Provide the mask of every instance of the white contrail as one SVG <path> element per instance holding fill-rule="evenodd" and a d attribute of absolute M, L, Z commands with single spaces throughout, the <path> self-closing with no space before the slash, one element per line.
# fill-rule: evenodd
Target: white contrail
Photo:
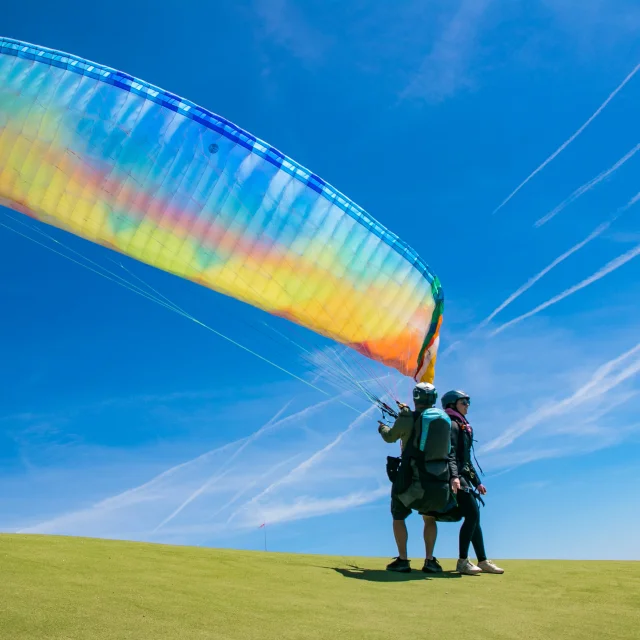
<path fill-rule="evenodd" d="M 640 254 L 640 244 L 634 248 L 611 261 L 594 274 L 543 303 L 532 310 L 515 318 L 505 323 L 492 332 L 490 335 L 492 337 L 513 325 L 536 314 L 582 289 L 596 282 L 612 272 L 616 270 Z"/>
<path fill-rule="evenodd" d="M 640 200 L 640 191 L 625 205 L 618 210 L 607 222 L 601 224 L 588 236 L 552 261 L 549 265 L 533 276 L 529 280 L 513 293 L 502 303 L 473 330 L 472 334 L 481 329 L 491 322 L 496 315 L 497 315 L 557 266 L 610 228 L 612 224 L 630 208 Z M 448 349 L 452 349 L 456 343 L 455 343 Z"/>
<path fill-rule="evenodd" d="M 575 410 L 575 406 L 580 406 L 587 401 L 591 401 L 604 396 L 617 386 L 640 373 L 640 342 L 636 346 L 600 366 L 586 383 L 575 392 L 561 401 L 548 403 L 530 414 L 480 449 L 484 453 L 502 449 L 510 445 L 517 439 L 541 423 L 547 423 L 554 418 Z M 616 368 L 631 359 L 625 368 L 616 372 Z"/>
<path fill-rule="evenodd" d="M 345 495 L 331 498 L 317 498 L 313 496 L 308 496 L 302 501 L 291 504 L 278 503 L 261 509 L 259 515 L 255 512 L 246 520 L 239 524 L 241 528 L 251 528 L 257 526 L 260 521 L 272 524 L 288 522 L 342 512 L 353 509 L 378 500 L 383 497 L 389 495 L 389 487 L 383 486 L 373 490 L 362 490 Z"/>
<path fill-rule="evenodd" d="M 566 207 L 612 174 L 634 156 L 640 148 L 640 144 L 638 144 L 621 158 L 611 167 L 586 183 L 577 189 L 567 198 L 550 212 L 535 222 L 534 227 L 540 227 L 552 219 Z"/>
<path fill-rule="evenodd" d="M 296 454 L 288 458 L 277 463 L 271 467 L 263 474 L 252 481 L 247 483 L 238 491 L 225 503 L 209 516 L 213 520 L 221 513 L 237 501 L 237 500 L 244 495 L 258 483 L 272 475 L 280 468 L 290 465 L 295 459 L 300 457 L 300 454 Z"/>
<path fill-rule="evenodd" d="M 301 475 L 314 465 L 330 451 L 340 443 L 344 437 L 356 427 L 375 407 L 371 407 L 359 415 L 356 419 L 351 422 L 346 429 L 337 436 L 327 445 L 313 454 L 280 479 L 274 482 L 230 515 L 227 521 L 228 524 L 235 518 L 238 513 L 246 508 L 259 502 L 261 498 L 270 493 L 276 488 L 288 483 Z"/>
<path fill-rule="evenodd" d="M 337 399 L 336 397 L 316 403 L 281 420 L 279 418 L 292 402 L 287 402 L 270 420 L 245 440 L 245 441 L 205 483 L 191 494 L 186 500 L 159 524 L 155 528 L 152 533 L 156 533 L 160 529 L 172 520 L 205 491 L 216 483 L 222 476 L 228 472 L 228 468 L 243 450 L 267 431 L 298 418 L 330 403 Z"/>
<path fill-rule="evenodd" d="M 244 442 L 220 468 L 216 470 L 216 473 L 212 476 L 190 495 L 168 516 L 159 524 L 155 528 L 151 533 L 155 533 L 173 519 L 185 508 L 205 491 L 209 487 L 219 480 L 228 472 L 228 468 L 231 462 L 252 442 L 268 429 L 275 424 L 279 417 L 290 405 L 290 400 L 266 423 L 244 441 Z"/>
<path fill-rule="evenodd" d="M 453 351 L 463 344 L 470 337 L 474 336 L 479 331 L 485 327 L 501 312 L 527 291 L 536 283 L 556 267 L 585 246 L 608 230 L 615 221 L 623 214 L 634 205 L 640 201 L 640 192 L 638 192 L 628 203 L 621 208 L 606 222 L 600 225 L 584 239 L 573 246 L 555 259 L 543 269 L 532 277 L 506 299 L 464 337 L 454 342 L 450 345 L 442 352 L 441 357 L 442 357 Z M 491 337 L 508 326 L 508 322 L 489 336 Z"/>
<path fill-rule="evenodd" d="M 640 68 L 639 63 L 626 77 L 622 82 L 607 98 L 586 122 L 567 140 L 526 178 L 523 182 L 519 184 L 513 192 L 494 210 L 493 215 L 501 209 L 537 174 L 541 171 L 551 162 L 579 136 L 595 119 L 624 86 L 631 80 Z"/>
<path fill-rule="evenodd" d="M 147 482 L 100 501 L 86 508 L 61 515 L 33 526 L 20 529 L 15 533 L 42 533 L 54 528 L 60 523 L 77 517 L 126 507 L 144 499 L 145 492 L 161 484 L 161 481 L 171 476 L 180 470 L 193 465 L 217 453 L 221 453 L 237 445 L 241 445 L 247 438 L 243 438 L 210 450 L 200 456 L 174 466 L 160 473 Z"/>
<path fill-rule="evenodd" d="M 640 201 L 640 192 L 639 192 L 631 199 L 623 209 L 623 211 L 625 211 L 639 201 Z"/>
<path fill-rule="evenodd" d="M 587 244 L 600 235 L 611 226 L 611 221 L 599 225 L 590 235 L 558 257 L 546 267 L 537 274 L 533 276 L 523 285 L 513 293 L 501 304 L 484 320 L 479 324 L 476 330 L 483 328 L 497 315 L 548 273 L 562 262 L 585 246 Z"/>

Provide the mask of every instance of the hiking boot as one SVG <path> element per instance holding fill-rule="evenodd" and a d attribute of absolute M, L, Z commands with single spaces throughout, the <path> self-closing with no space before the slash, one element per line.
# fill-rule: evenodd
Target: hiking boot
<path fill-rule="evenodd" d="M 458 559 L 456 569 L 460 574 L 467 575 L 477 575 L 482 573 L 482 569 L 470 562 L 468 558 L 464 559 Z"/>
<path fill-rule="evenodd" d="M 485 573 L 501 574 L 505 573 L 503 569 L 499 567 L 489 560 L 485 560 L 478 563 L 478 567 Z"/>
<path fill-rule="evenodd" d="M 396 557 L 391 563 L 386 566 L 386 570 L 389 571 L 405 573 L 410 573 L 411 569 L 410 564 L 408 559 L 401 559 L 400 557 Z"/>
<path fill-rule="evenodd" d="M 422 569 L 423 572 L 428 573 L 438 573 L 443 571 L 441 566 L 435 557 L 430 559 L 426 559 Z"/>

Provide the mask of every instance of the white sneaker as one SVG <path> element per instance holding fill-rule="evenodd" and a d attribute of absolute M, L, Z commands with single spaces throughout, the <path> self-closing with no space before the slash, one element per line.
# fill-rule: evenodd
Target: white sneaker
<path fill-rule="evenodd" d="M 482 573 L 482 569 L 475 565 L 467 558 L 465 559 L 458 559 L 456 569 L 456 571 L 462 574 L 467 575 L 477 575 Z"/>
<path fill-rule="evenodd" d="M 482 572 L 487 573 L 499 574 L 503 574 L 504 570 L 496 565 L 492 562 L 488 560 L 478 562 L 478 566 Z"/>

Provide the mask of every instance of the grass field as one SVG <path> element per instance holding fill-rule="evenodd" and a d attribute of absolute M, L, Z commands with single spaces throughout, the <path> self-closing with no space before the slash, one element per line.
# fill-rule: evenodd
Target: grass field
<path fill-rule="evenodd" d="M 461 639 L 625 639 L 640 638 L 640 562 L 500 561 L 506 574 L 463 577 L 451 572 L 456 562 L 443 560 L 444 576 L 431 579 L 418 570 L 405 577 L 384 572 L 385 559 L 289 555 L 153 545 L 64 537 L 0 535 L 0 639 L 5 640 L 83 639 L 195 639 L 238 640 L 341 639 L 452 638 Z M 420 559 L 412 563 L 420 569 Z"/>

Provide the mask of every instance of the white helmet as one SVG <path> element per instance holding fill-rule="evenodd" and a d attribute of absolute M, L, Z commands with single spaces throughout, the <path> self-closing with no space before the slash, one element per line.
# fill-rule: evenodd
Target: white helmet
<path fill-rule="evenodd" d="M 418 383 L 413 390 L 413 396 L 414 402 L 418 405 L 425 405 L 430 407 L 435 405 L 438 395 L 435 386 L 429 383 Z"/>

